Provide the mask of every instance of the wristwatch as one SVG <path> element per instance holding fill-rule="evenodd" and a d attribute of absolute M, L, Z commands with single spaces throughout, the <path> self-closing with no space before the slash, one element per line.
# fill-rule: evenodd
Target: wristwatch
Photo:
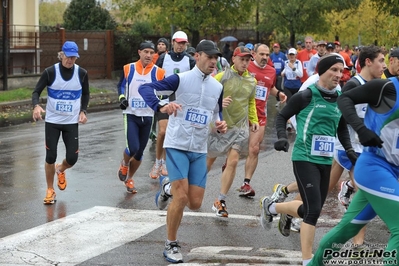
<path fill-rule="evenodd" d="M 162 102 L 164 103 L 159 102 L 161 103 L 158 103 L 157 111 L 160 112 L 160 109 L 168 104 L 169 103 Z"/>

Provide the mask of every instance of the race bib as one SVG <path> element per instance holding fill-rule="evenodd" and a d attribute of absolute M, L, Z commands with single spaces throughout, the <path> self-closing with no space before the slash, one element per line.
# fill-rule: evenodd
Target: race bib
<path fill-rule="evenodd" d="M 399 129 L 395 129 L 394 136 L 393 140 L 394 142 L 392 146 L 392 150 L 391 153 L 394 154 L 399 154 Z"/>
<path fill-rule="evenodd" d="M 132 98 L 132 102 L 131 107 L 133 109 L 140 109 L 147 108 L 148 106 L 145 101 L 141 98 Z"/>
<path fill-rule="evenodd" d="M 277 69 L 281 69 L 282 65 L 281 67 L 281 62 L 275 62 L 273 63 L 276 70 Z"/>
<path fill-rule="evenodd" d="M 318 135 L 313 135 L 312 140 L 311 155 L 327 157 L 333 157 L 334 147 L 335 141 L 335 137 L 330 136 Z"/>
<path fill-rule="evenodd" d="M 265 101 L 266 99 L 268 88 L 266 87 L 261 86 L 257 85 L 256 88 L 256 93 L 255 98 L 259 100 Z"/>
<path fill-rule="evenodd" d="M 287 72 L 286 75 L 287 80 L 296 80 L 296 73 L 292 72 Z"/>
<path fill-rule="evenodd" d="M 190 108 L 186 108 L 184 114 L 184 118 L 185 122 L 190 124 L 191 126 L 199 128 L 202 128 L 207 126 L 211 113 L 210 111 L 200 108 L 188 107 Z"/>
<path fill-rule="evenodd" d="M 62 115 L 71 115 L 73 110 L 73 106 L 72 102 L 68 101 L 57 101 L 55 107 L 55 112 Z"/>

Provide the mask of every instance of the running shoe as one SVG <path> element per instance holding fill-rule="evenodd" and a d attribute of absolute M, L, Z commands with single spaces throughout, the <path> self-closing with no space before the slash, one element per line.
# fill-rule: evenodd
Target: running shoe
<path fill-rule="evenodd" d="M 282 102 L 278 101 L 277 102 L 275 105 L 276 108 L 279 108 L 281 103 Z"/>
<path fill-rule="evenodd" d="M 165 184 L 166 186 L 169 182 L 169 178 L 167 176 L 163 176 L 161 175 L 159 179 L 160 185 L 159 189 L 155 196 L 155 203 L 157 207 L 161 210 L 165 209 L 168 204 L 169 199 L 170 197 L 164 190 Z"/>
<path fill-rule="evenodd" d="M 367 258 L 368 257 L 374 257 L 374 252 L 370 246 L 365 244 L 352 244 L 352 248 L 351 246 L 352 251 L 351 254 L 350 259 L 358 260 Z M 368 255 L 365 255 L 366 254 Z"/>
<path fill-rule="evenodd" d="M 118 171 L 118 176 L 120 180 L 120 181 L 125 182 L 127 178 L 128 169 L 128 165 L 124 165 L 123 161 L 122 163 L 121 161 L 120 167 Z"/>
<path fill-rule="evenodd" d="M 157 140 L 157 136 L 156 132 L 152 131 L 151 130 L 149 137 L 150 140 L 151 138 L 152 142 L 155 142 Z"/>
<path fill-rule="evenodd" d="M 303 219 L 299 218 L 293 217 L 295 218 L 292 218 L 290 230 L 294 232 L 300 233 L 298 232 L 300 232 L 301 222 L 302 224 L 302 220 Z"/>
<path fill-rule="evenodd" d="M 292 122 L 287 122 L 286 127 L 287 132 L 289 132 L 289 133 L 293 131 L 293 127 L 291 123 Z"/>
<path fill-rule="evenodd" d="M 284 188 L 284 185 L 280 184 L 275 184 L 273 188 L 273 192 L 274 192 L 271 197 L 271 199 L 272 201 L 277 203 L 284 202 L 288 196 L 288 195 L 285 194 L 282 189 Z"/>
<path fill-rule="evenodd" d="M 156 167 L 158 166 L 154 163 L 154 164 L 150 173 L 149 172 L 149 176 L 153 179 L 155 179 L 159 178 L 159 177 L 161 174 L 161 168 L 160 166 Z"/>
<path fill-rule="evenodd" d="M 221 217 L 228 217 L 228 214 L 226 204 L 224 200 L 216 200 L 213 205 L 212 208 L 212 210 L 216 212 L 216 216 Z"/>
<path fill-rule="evenodd" d="M 45 199 L 44 197 L 43 203 L 47 205 L 48 204 L 54 204 L 56 201 L 56 194 L 54 190 L 49 188 L 48 190 L 47 188 Z"/>
<path fill-rule="evenodd" d="M 280 218 L 278 224 L 278 228 L 280 232 L 283 236 L 288 237 L 290 234 L 290 230 L 293 216 L 283 213 L 280 216 Z"/>
<path fill-rule="evenodd" d="M 255 192 L 250 185 L 251 184 L 245 183 L 240 187 L 239 192 L 240 192 L 239 195 L 241 197 L 251 197 L 251 198 L 255 196 Z"/>
<path fill-rule="evenodd" d="M 174 241 L 169 243 L 165 242 L 165 248 L 163 252 L 163 254 L 165 258 L 168 262 L 175 263 L 182 263 L 183 261 L 182 255 L 180 251 L 181 248 L 177 241 Z"/>
<path fill-rule="evenodd" d="M 168 176 L 168 172 L 167 169 L 166 164 L 164 161 L 161 166 L 161 174 L 164 176 Z"/>
<path fill-rule="evenodd" d="M 348 208 L 350 202 L 350 198 L 354 191 L 354 188 L 349 185 L 348 184 L 349 181 L 342 181 L 341 184 L 341 189 L 339 193 L 338 194 L 338 198 L 342 205 L 346 207 L 344 208 Z"/>
<path fill-rule="evenodd" d="M 269 207 L 273 202 L 269 197 L 265 196 L 260 200 L 261 216 L 261 224 L 264 229 L 269 230 L 271 229 L 271 224 L 273 220 L 273 216 L 277 216 L 272 214 L 271 214 L 269 210 Z"/>
<path fill-rule="evenodd" d="M 124 182 L 128 193 L 137 193 L 137 191 L 135 187 L 134 188 L 134 183 L 133 179 L 129 179 Z"/>
<path fill-rule="evenodd" d="M 223 164 L 221 168 L 222 172 L 223 173 L 227 165 L 227 159 Z"/>
<path fill-rule="evenodd" d="M 55 169 L 56 169 L 57 179 L 58 177 L 57 185 L 60 190 L 65 190 L 65 189 L 67 185 L 66 177 L 65 172 L 60 172 L 58 169 L 61 164 L 56 164 Z"/>

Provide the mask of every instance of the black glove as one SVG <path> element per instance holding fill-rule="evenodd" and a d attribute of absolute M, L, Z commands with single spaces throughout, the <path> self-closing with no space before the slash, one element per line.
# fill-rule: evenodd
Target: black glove
<path fill-rule="evenodd" d="M 275 141 L 274 146 L 275 150 L 279 151 L 283 151 L 288 152 L 289 147 L 289 143 L 287 139 L 285 138 L 281 138 L 276 142 Z"/>
<path fill-rule="evenodd" d="M 128 102 L 125 97 L 122 97 L 120 100 L 120 109 L 125 110 L 126 110 L 129 105 Z"/>
<path fill-rule="evenodd" d="M 351 162 L 353 166 L 354 166 L 358 158 L 358 154 L 356 153 L 354 149 L 350 149 L 345 151 L 347 156 Z"/>
<path fill-rule="evenodd" d="M 383 141 L 380 138 L 376 133 L 364 126 L 365 127 L 360 128 L 357 132 L 359 139 L 360 143 L 364 146 L 376 146 L 380 148 L 382 148 Z"/>

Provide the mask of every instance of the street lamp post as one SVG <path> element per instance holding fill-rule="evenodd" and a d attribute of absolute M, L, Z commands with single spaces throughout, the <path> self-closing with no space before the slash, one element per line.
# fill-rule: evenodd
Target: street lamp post
<path fill-rule="evenodd" d="M 3 36 L 3 56 L 2 60 L 3 64 L 3 90 L 7 90 L 8 86 L 8 71 L 7 73 L 8 65 L 8 59 L 7 61 L 8 53 L 8 49 L 7 40 L 8 36 L 7 25 L 7 8 L 8 0 L 3 0 L 2 2 L 3 22 L 2 32 Z"/>

